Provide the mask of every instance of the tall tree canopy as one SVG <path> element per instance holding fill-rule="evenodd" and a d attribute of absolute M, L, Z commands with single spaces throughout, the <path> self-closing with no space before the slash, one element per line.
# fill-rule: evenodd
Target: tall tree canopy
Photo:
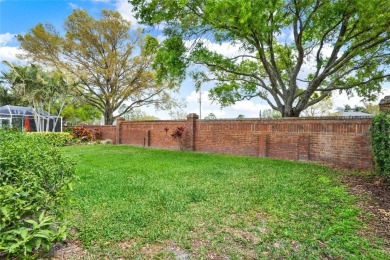
<path fill-rule="evenodd" d="M 149 25 L 164 24 L 167 45 L 175 45 L 165 57 L 172 57 L 168 61 L 177 59 L 183 62 L 175 62 L 175 68 L 171 70 L 172 64 L 161 60 L 160 68 L 165 68 L 165 72 L 177 73 L 182 71 L 177 66 L 185 67 L 189 64 L 200 64 L 208 68 L 208 72 L 202 72 L 197 76 L 197 80 L 216 81 L 216 85 L 211 92 L 211 97 L 225 106 L 233 104 L 237 101 L 259 97 L 285 117 L 298 117 L 303 110 L 329 97 L 334 90 L 345 91 L 349 94 L 356 94 L 368 100 L 373 100 L 381 89 L 381 84 L 389 79 L 390 0 L 341 0 L 337 1 L 329 0 L 202 0 L 130 0 L 138 17 Z M 241 49 L 236 56 L 226 56 L 215 47 L 215 43 L 228 43 Z"/>
<path fill-rule="evenodd" d="M 66 32 L 65 36 L 61 36 L 51 24 L 39 24 L 30 30 L 27 34 L 18 36 L 21 46 L 27 53 L 23 58 L 30 58 L 35 62 L 67 71 L 75 76 L 83 87 L 79 89 L 79 94 L 85 97 L 88 103 L 96 107 L 103 113 L 106 124 L 112 124 L 115 118 L 113 114 L 122 104 L 126 104 L 126 108 L 117 117 L 137 107 L 153 104 L 162 108 L 167 108 L 171 104 L 167 90 L 175 85 L 169 84 L 154 74 L 152 66 L 155 56 L 155 51 L 158 46 L 157 40 L 151 36 L 143 36 L 141 32 L 131 31 L 131 24 L 122 18 L 118 12 L 106 10 L 102 11 L 100 20 L 95 19 L 82 10 L 74 10 L 65 22 L 64 28 Z"/>

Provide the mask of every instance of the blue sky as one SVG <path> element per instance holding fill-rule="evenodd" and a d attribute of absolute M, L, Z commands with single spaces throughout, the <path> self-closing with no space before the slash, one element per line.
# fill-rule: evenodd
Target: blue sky
<path fill-rule="evenodd" d="M 12 62 L 23 62 L 17 60 L 15 56 L 21 51 L 18 48 L 18 42 L 14 39 L 16 34 L 23 34 L 39 23 L 48 23 L 52 24 L 61 32 L 63 23 L 67 16 L 71 14 L 74 8 L 81 8 L 85 10 L 92 16 L 98 17 L 102 9 L 110 9 L 118 11 L 126 19 L 131 21 L 134 26 L 140 26 L 132 15 L 130 3 L 129 5 L 126 0 L 75 0 L 71 1 L 67 0 L 0 0 L 0 60 L 6 60 Z M 247 117 L 257 117 L 260 111 L 269 108 L 264 101 L 258 99 L 249 101 L 242 101 L 231 107 L 221 110 L 219 104 L 212 104 L 207 97 L 207 91 L 211 86 L 210 84 L 203 87 L 202 108 L 202 117 L 210 113 L 214 113 L 219 118 L 234 118 L 241 114 Z M 187 113 L 199 113 L 198 95 L 195 91 L 194 83 L 189 78 L 184 81 L 177 97 L 183 99 L 188 106 L 183 110 Z M 349 99 L 344 95 L 336 95 L 333 97 L 334 107 L 342 106 L 346 104 L 354 105 L 359 104 L 360 98 L 356 97 Z M 224 54 L 235 53 L 239 51 L 236 47 L 227 44 L 219 45 L 210 43 L 213 48 Z M 152 108 L 144 108 L 150 114 L 156 115 L 162 119 L 169 119 L 168 112 L 156 111 Z M 390 95 L 390 90 L 387 86 L 385 93 Z M 4 65 L 0 65 L 0 70 L 5 70 Z"/>

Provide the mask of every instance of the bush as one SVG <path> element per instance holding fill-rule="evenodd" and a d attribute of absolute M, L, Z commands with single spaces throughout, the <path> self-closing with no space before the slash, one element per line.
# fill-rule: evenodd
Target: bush
<path fill-rule="evenodd" d="M 390 182 L 390 110 L 389 112 L 377 114 L 373 119 L 373 121 L 371 130 L 372 134 L 372 144 L 374 156 L 377 168 L 379 173 L 387 177 Z"/>
<path fill-rule="evenodd" d="M 65 131 L 70 133 L 72 134 L 74 139 L 81 139 L 81 141 L 92 141 L 101 140 L 102 136 L 102 131 L 99 129 L 94 129 L 94 133 L 92 130 L 84 128 L 85 127 L 75 127 L 71 128 L 67 128 Z"/>
<path fill-rule="evenodd" d="M 42 142 L 42 138 L 36 135 L 0 130 L 0 258 L 6 254 L 10 256 L 26 255 L 31 252 L 44 249 L 48 250 L 53 242 L 66 239 L 66 226 L 64 222 L 64 214 L 68 201 L 68 195 L 74 176 L 73 164 L 63 157 L 59 150 L 47 142 Z"/>
<path fill-rule="evenodd" d="M 177 127 L 173 133 L 171 135 L 172 138 L 177 141 L 177 142 L 181 151 L 182 150 L 184 149 L 183 139 L 184 137 L 185 127 L 183 126 L 179 126 L 181 127 Z"/>
<path fill-rule="evenodd" d="M 40 139 L 40 140 L 44 142 L 48 142 L 50 145 L 58 147 L 67 145 L 68 144 L 72 141 L 73 138 L 71 134 L 66 132 L 61 133 L 57 132 L 29 132 L 28 134 Z"/>

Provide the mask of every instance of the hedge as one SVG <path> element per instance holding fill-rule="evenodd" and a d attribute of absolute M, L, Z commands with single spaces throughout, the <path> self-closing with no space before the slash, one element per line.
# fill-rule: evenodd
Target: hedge
<path fill-rule="evenodd" d="M 64 132 L 31 132 L 27 133 L 27 134 L 32 136 L 36 138 L 40 138 L 41 141 L 47 142 L 51 145 L 59 147 L 64 146 L 68 144 L 72 141 L 73 137 L 70 133 Z"/>
<path fill-rule="evenodd" d="M 0 130 L 0 258 L 6 256 L 18 257 L 23 255 L 30 257 L 34 253 L 49 249 L 54 242 L 66 239 L 67 228 L 64 221 L 64 213 L 69 200 L 68 194 L 71 188 L 71 184 L 74 178 L 74 169 L 73 164 L 61 154 L 59 150 L 48 142 L 42 141 L 44 137 L 22 133 Z"/>
<path fill-rule="evenodd" d="M 382 112 L 376 115 L 373 119 L 371 130 L 372 134 L 372 146 L 377 169 L 380 174 L 387 177 L 390 182 L 390 111 L 386 112 L 386 113 Z"/>

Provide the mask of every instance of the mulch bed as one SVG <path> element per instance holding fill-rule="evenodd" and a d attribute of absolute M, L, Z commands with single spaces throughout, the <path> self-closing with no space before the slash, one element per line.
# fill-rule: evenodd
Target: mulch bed
<path fill-rule="evenodd" d="M 359 176 L 351 175 L 343 178 L 342 182 L 348 186 L 351 193 L 359 197 L 358 202 L 359 207 L 369 214 L 367 216 L 363 216 L 365 222 L 370 225 L 364 230 L 362 235 L 369 236 L 376 236 L 384 239 L 384 245 L 390 252 L 390 183 L 383 178 L 368 176 Z"/>

